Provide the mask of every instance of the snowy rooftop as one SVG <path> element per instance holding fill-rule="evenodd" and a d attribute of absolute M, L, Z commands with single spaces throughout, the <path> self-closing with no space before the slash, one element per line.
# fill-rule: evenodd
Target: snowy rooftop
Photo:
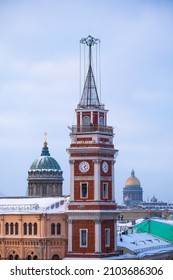
<path fill-rule="evenodd" d="M 168 224 L 173 226 L 173 220 L 168 220 L 156 218 L 157 219 L 150 219 L 157 222 L 162 223 Z"/>
<path fill-rule="evenodd" d="M 133 234 L 128 234 L 118 235 L 117 241 L 117 245 L 121 247 L 124 247 L 135 253 L 139 257 L 143 257 L 146 255 L 150 255 L 173 251 L 173 244 L 155 236 L 147 233 L 131 233 Z"/>
<path fill-rule="evenodd" d="M 21 197 L 17 198 L 12 197 L 10 198 L 0 198 L 0 214 L 12 214 L 23 213 L 27 214 L 36 213 L 63 213 L 67 210 L 68 200 L 69 202 L 69 197 L 44 197 L 46 198 L 40 197 L 34 197 L 36 198 L 31 197 L 27 197 L 25 198 Z"/>

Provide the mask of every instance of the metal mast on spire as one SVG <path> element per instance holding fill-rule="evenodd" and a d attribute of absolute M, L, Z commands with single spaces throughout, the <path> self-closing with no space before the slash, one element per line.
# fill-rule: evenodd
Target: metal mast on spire
<path fill-rule="evenodd" d="M 89 61 L 88 74 L 87 74 L 85 82 L 83 91 L 79 105 L 79 107 L 85 108 L 88 107 L 88 108 L 95 107 L 99 107 L 101 106 L 97 91 L 97 89 L 93 72 L 92 67 L 92 54 L 91 47 L 96 44 L 99 43 L 100 43 L 100 39 L 96 38 L 93 37 L 89 35 L 87 38 L 82 38 L 80 41 L 81 44 L 86 44 L 89 48 Z"/>
<path fill-rule="evenodd" d="M 91 65 L 91 56 L 92 58 L 91 51 L 91 46 L 96 45 L 94 44 L 100 43 L 100 39 L 99 38 L 95 38 L 89 35 L 87 38 L 82 38 L 80 41 L 80 43 L 85 44 L 88 46 L 89 46 L 89 68 Z"/>

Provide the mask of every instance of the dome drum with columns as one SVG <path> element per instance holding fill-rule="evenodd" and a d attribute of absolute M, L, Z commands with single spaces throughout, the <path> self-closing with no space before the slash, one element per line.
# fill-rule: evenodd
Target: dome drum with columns
<path fill-rule="evenodd" d="M 63 179 L 62 175 L 63 173 L 57 161 L 52 157 L 50 155 L 46 140 L 45 138 L 44 145 L 42 151 L 41 156 L 36 159 L 32 164 L 28 172 L 28 196 L 36 196 L 40 197 L 44 196 L 62 196 L 62 189 Z"/>
<path fill-rule="evenodd" d="M 135 177 L 135 172 L 132 168 L 131 176 L 126 180 L 125 187 L 123 189 L 123 201 L 125 205 L 130 206 L 134 206 L 142 202 L 143 202 L 143 191 L 141 187 L 141 185 L 139 179 Z"/>

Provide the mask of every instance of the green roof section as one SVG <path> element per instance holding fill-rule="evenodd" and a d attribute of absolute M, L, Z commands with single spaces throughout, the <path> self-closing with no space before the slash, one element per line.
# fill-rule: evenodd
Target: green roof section
<path fill-rule="evenodd" d="M 160 220 L 154 220 L 150 219 L 145 221 L 142 222 L 142 223 L 132 226 L 138 231 L 136 232 L 142 233 L 146 232 L 164 239 L 168 241 L 173 242 L 173 223 L 172 221 Z"/>
<path fill-rule="evenodd" d="M 30 170 L 56 170 L 60 171 L 61 170 L 60 166 L 56 160 L 52 157 L 50 155 L 49 150 L 47 146 L 47 142 L 45 141 L 42 149 L 41 156 L 35 160 L 32 164 L 30 168 Z"/>
<path fill-rule="evenodd" d="M 41 156 L 50 156 L 49 150 L 47 146 L 43 145 L 45 146 L 42 148 L 42 151 Z"/>

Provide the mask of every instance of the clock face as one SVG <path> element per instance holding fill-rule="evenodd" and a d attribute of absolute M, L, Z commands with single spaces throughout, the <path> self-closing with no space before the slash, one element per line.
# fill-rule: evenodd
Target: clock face
<path fill-rule="evenodd" d="M 87 172 L 89 170 L 90 166 L 88 162 L 84 161 L 80 163 L 79 166 L 79 170 L 83 173 Z"/>
<path fill-rule="evenodd" d="M 102 170 L 105 174 L 106 173 L 108 172 L 108 164 L 105 160 L 102 164 Z"/>

